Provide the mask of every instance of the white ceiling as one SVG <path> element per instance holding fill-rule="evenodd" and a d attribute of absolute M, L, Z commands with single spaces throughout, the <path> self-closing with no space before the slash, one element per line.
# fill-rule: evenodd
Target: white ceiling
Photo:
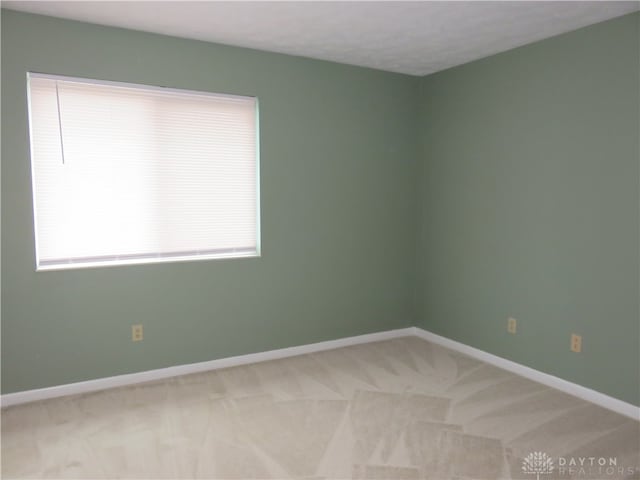
<path fill-rule="evenodd" d="M 348 1 L 229 2 L 149 1 L 3 1 L 2 6 L 6 8 L 106 25 L 332 61 L 415 75 L 425 75 L 640 9 L 638 1 L 585 2 L 579 1 L 489 1 L 485 2 L 455 1 Z"/>

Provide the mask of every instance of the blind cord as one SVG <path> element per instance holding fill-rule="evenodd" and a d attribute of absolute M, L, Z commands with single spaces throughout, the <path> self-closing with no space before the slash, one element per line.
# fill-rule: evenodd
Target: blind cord
<path fill-rule="evenodd" d="M 60 141 L 62 161 L 63 166 L 65 163 L 65 156 L 63 136 L 61 116 L 60 100 L 59 96 L 58 83 L 56 80 L 55 84 L 56 88 L 57 113 L 58 117 L 58 122 Z"/>

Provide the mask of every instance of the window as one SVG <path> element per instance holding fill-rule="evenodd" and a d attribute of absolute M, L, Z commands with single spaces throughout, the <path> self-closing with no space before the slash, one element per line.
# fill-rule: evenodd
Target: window
<path fill-rule="evenodd" d="M 31 155 L 36 245 L 36 268 L 40 270 L 259 255 L 257 98 L 236 96 L 29 73 L 28 78 Z"/>

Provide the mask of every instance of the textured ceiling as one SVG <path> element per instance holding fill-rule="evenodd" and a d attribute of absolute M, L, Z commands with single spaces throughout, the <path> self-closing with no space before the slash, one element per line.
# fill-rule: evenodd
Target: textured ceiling
<path fill-rule="evenodd" d="M 341 2 L 318 1 L 294 2 L 169 2 L 116 2 L 2 1 L 2 7 L 101 24 L 338 62 L 415 75 L 424 75 L 634 11 L 639 9 L 639 2 L 563 2 L 547 1 L 539 2 L 517 1 L 508 2 L 424 1 L 407 2 L 393 1 L 365 2 L 361 1 Z"/>

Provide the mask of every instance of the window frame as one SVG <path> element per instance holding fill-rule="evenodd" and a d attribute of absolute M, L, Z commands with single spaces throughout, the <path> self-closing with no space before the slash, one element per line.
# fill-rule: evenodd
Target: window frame
<path fill-rule="evenodd" d="M 39 272 L 93 268 L 114 267 L 129 265 L 147 265 L 180 262 L 189 262 L 243 258 L 258 258 L 262 257 L 261 212 L 260 140 L 260 104 L 257 96 L 224 93 L 136 83 L 115 81 L 28 71 L 26 77 L 28 131 L 29 141 L 29 156 L 33 226 L 35 271 Z M 255 250 L 239 249 L 235 251 L 226 250 L 217 252 L 213 248 L 204 253 L 197 252 L 149 253 L 129 255 L 116 254 L 93 260 L 70 259 L 67 263 L 43 264 L 39 255 L 38 222 L 36 195 L 36 168 L 35 164 L 32 105 L 30 82 L 32 78 L 55 80 L 94 85 L 120 87 L 145 91 L 158 92 L 181 95 L 207 96 L 219 98 L 253 99 L 255 107 L 255 160 Z"/>

